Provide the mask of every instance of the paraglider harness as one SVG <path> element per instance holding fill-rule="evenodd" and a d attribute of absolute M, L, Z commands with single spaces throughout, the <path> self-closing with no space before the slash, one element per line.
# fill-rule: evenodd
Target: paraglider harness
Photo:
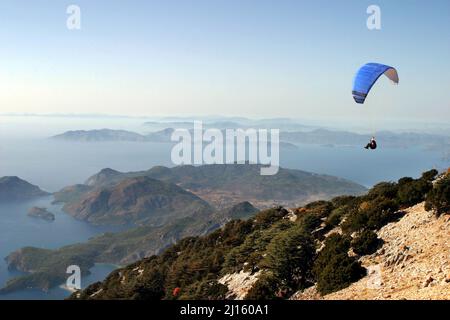
<path fill-rule="evenodd" d="M 375 140 L 376 139 L 371 139 L 371 141 L 367 144 L 365 148 L 368 149 L 375 150 L 377 148 L 377 144 Z"/>

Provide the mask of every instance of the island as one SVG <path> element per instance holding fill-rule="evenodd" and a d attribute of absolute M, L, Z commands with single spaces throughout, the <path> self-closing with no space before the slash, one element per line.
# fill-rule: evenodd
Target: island
<path fill-rule="evenodd" d="M 33 207 L 28 211 L 28 215 L 29 217 L 38 218 L 48 221 L 54 221 L 55 219 L 55 215 L 47 210 L 46 208 L 37 207 Z"/>

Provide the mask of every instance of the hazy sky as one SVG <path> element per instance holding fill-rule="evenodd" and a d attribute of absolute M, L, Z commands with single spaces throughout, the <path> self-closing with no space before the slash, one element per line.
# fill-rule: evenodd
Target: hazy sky
<path fill-rule="evenodd" d="M 398 0 L 394 1 L 362 0 L 323 1 L 207 0 L 114 1 L 84 0 L 61 1 L 51 0 L 0 0 L 0 113 L 99 113 L 145 115 L 175 115 L 212 114 L 270 117 L 360 119 L 375 115 L 382 121 L 396 119 L 448 121 L 450 115 L 450 0 L 430 1 Z M 394 86 L 385 78 L 381 79 L 363 107 L 354 103 L 351 94 L 352 76 L 362 64 L 373 61 L 392 65 L 399 70 L 400 86 Z M 374 3 L 381 7 L 382 30 L 372 32 L 366 28 L 367 7 Z M 71 3 L 81 7 L 81 30 L 71 31 L 66 28 L 67 8 Z"/>

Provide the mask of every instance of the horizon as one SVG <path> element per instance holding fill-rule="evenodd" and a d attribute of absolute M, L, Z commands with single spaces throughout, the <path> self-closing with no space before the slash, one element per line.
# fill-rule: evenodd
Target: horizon
<path fill-rule="evenodd" d="M 310 117 L 297 118 L 279 117 L 257 117 L 233 115 L 207 114 L 203 115 L 195 114 L 185 114 L 181 115 L 171 114 L 147 115 L 125 114 L 91 113 L 0 113 L 0 125 L 8 124 L 8 119 L 20 118 L 27 119 L 39 118 L 74 120 L 79 119 L 79 122 L 75 122 L 71 130 L 86 130 L 84 120 L 99 120 L 103 119 L 111 122 L 103 122 L 100 124 L 90 126 L 87 130 L 104 129 L 119 129 L 123 127 L 112 121 L 119 119 L 126 119 L 130 121 L 135 121 L 154 122 L 162 125 L 166 122 L 172 124 L 179 122 L 188 122 L 201 121 L 207 123 L 211 123 L 223 121 L 235 122 L 237 124 L 244 121 L 256 122 L 261 121 L 281 121 L 286 120 L 297 125 L 303 125 L 311 128 L 305 128 L 301 131 L 309 131 L 317 129 L 324 129 L 333 131 L 344 131 L 362 134 L 370 134 L 375 131 L 379 133 L 386 131 L 398 133 L 414 133 L 450 135 L 450 122 L 443 120 L 426 121 L 418 119 L 413 121 L 398 119 L 389 119 L 384 122 L 374 130 L 373 120 L 368 122 L 362 122 L 357 124 L 347 119 L 318 118 Z M 136 131 L 131 129 L 127 130 Z"/>

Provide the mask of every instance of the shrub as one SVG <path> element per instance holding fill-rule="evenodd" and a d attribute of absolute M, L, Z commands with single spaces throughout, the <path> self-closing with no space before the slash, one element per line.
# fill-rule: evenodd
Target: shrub
<path fill-rule="evenodd" d="M 398 200 L 401 205 L 406 206 L 412 206 L 423 201 L 424 201 L 426 195 L 432 188 L 432 183 L 426 180 L 420 179 L 415 180 L 399 184 L 398 193 Z"/>
<path fill-rule="evenodd" d="M 334 292 L 345 288 L 354 282 L 359 280 L 366 274 L 366 270 L 361 265 L 359 261 L 352 257 L 349 257 L 345 252 L 332 257 L 326 265 L 324 269 L 318 274 L 317 289 L 322 295 Z"/>
<path fill-rule="evenodd" d="M 319 253 L 317 257 L 314 262 L 313 270 L 313 274 L 316 276 L 320 274 L 321 270 L 323 270 L 333 256 L 342 253 L 348 254 L 347 253 L 350 248 L 350 237 L 348 236 L 336 234 L 331 234 L 324 242 L 324 247 Z"/>
<path fill-rule="evenodd" d="M 377 234 L 371 230 L 364 230 L 363 232 L 353 239 L 351 244 L 354 252 L 359 255 L 366 255 L 374 253 L 377 250 L 381 243 L 381 239 L 378 239 Z"/>
<path fill-rule="evenodd" d="M 377 198 L 394 199 L 397 197 L 398 186 L 394 183 L 383 182 L 376 184 L 369 192 L 367 196 L 368 201 L 369 200 L 373 200 Z"/>
<path fill-rule="evenodd" d="M 276 293 L 278 289 L 278 282 L 276 278 L 271 274 L 266 273 L 262 275 L 248 292 L 245 298 L 247 300 L 270 300 L 276 298 Z"/>
<path fill-rule="evenodd" d="M 338 208 L 333 210 L 329 216 L 326 221 L 326 225 L 329 227 L 335 227 L 339 225 L 342 219 L 346 212 L 346 208 L 344 207 L 340 207 Z"/>
<path fill-rule="evenodd" d="M 352 232 L 359 231 L 365 229 L 377 230 L 379 229 L 396 218 L 394 214 L 398 209 L 399 207 L 396 201 L 388 199 L 380 198 L 376 198 L 376 199 L 367 204 L 360 210 L 353 210 L 346 220 L 342 225 L 343 230 L 346 232 Z"/>
<path fill-rule="evenodd" d="M 309 234 L 311 233 L 321 225 L 322 221 L 319 216 L 313 213 L 308 213 L 300 217 L 299 223 L 304 231 L 305 233 Z"/>
<path fill-rule="evenodd" d="M 421 179 L 421 180 L 429 182 L 433 181 L 436 177 L 438 175 L 438 171 L 434 169 L 428 171 L 423 173 Z"/>
<path fill-rule="evenodd" d="M 397 217 L 393 214 L 399 209 L 399 207 L 396 201 L 392 200 L 385 199 L 378 202 L 365 212 L 368 217 L 367 226 L 368 229 L 377 230 L 395 219 Z"/>
<path fill-rule="evenodd" d="M 434 210 L 437 217 L 443 214 L 450 214 L 450 175 L 448 175 L 443 178 L 435 184 L 434 188 L 429 192 L 426 198 L 425 207 L 426 211 Z"/>
<path fill-rule="evenodd" d="M 223 300 L 228 291 L 228 287 L 219 283 L 215 280 L 205 280 L 203 281 L 197 282 L 187 288 L 186 287 L 186 292 L 181 292 L 180 299 L 185 300 Z"/>
<path fill-rule="evenodd" d="M 410 183 L 414 181 L 414 179 L 410 177 L 404 177 L 398 180 L 398 186 L 402 186 L 406 184 Z"/>
<path fill-rule="evenodd" d="M 159 300 L 163 298 L 165 293 L 164 290 L 164 275 L 159 272 L 153 272 L 150 276 L 145 278 L 145 281 L 143 281 L 137 285 L 134 291 L 134 295 L 133 299 L 142 300 Z"/>
<path fill-rule="evenodd" d="M 352 204 L 357 198 L 354 196 L 339 196 L 332 199 L 331 202 L 334 208 L 337 208 Z"/>
<path fill-rule="evenodd" d="M 312 202 L 303 207 L 308 210 L 306 211 L 308 212 L 316 214 L 319 218 L 328 216 L 331 212 L 333 208 L 332 202 L 326 201 L 321 200 L 319 201 Z"/>
<path fill-rule="evenodd" d="M 325 246 L 318 255 L 314 263 L 313 273 L 317 281 L 317 289 L 322 294 L 330 293 L 344 288 L 358 280 L 365 275 L 365 270 L 357 260 L 353 257 L 348 257 L 348 251 L 350 247 L 350 238 L 347 236 L 342 236 L 337 234 L 333 234 L 325 240 Z"/>
<path fill-rule="evenodd" d="M 289 213 L 288 212 L 287 210 L 281 207 L 276 207 L 278 208 L 269 209 L 262 211 L 257 214 L 253 220 L 255 224 L 258 228 L 263 228 L 261 229 L 267 228 L 274 223 L 280 220 Z"/>

